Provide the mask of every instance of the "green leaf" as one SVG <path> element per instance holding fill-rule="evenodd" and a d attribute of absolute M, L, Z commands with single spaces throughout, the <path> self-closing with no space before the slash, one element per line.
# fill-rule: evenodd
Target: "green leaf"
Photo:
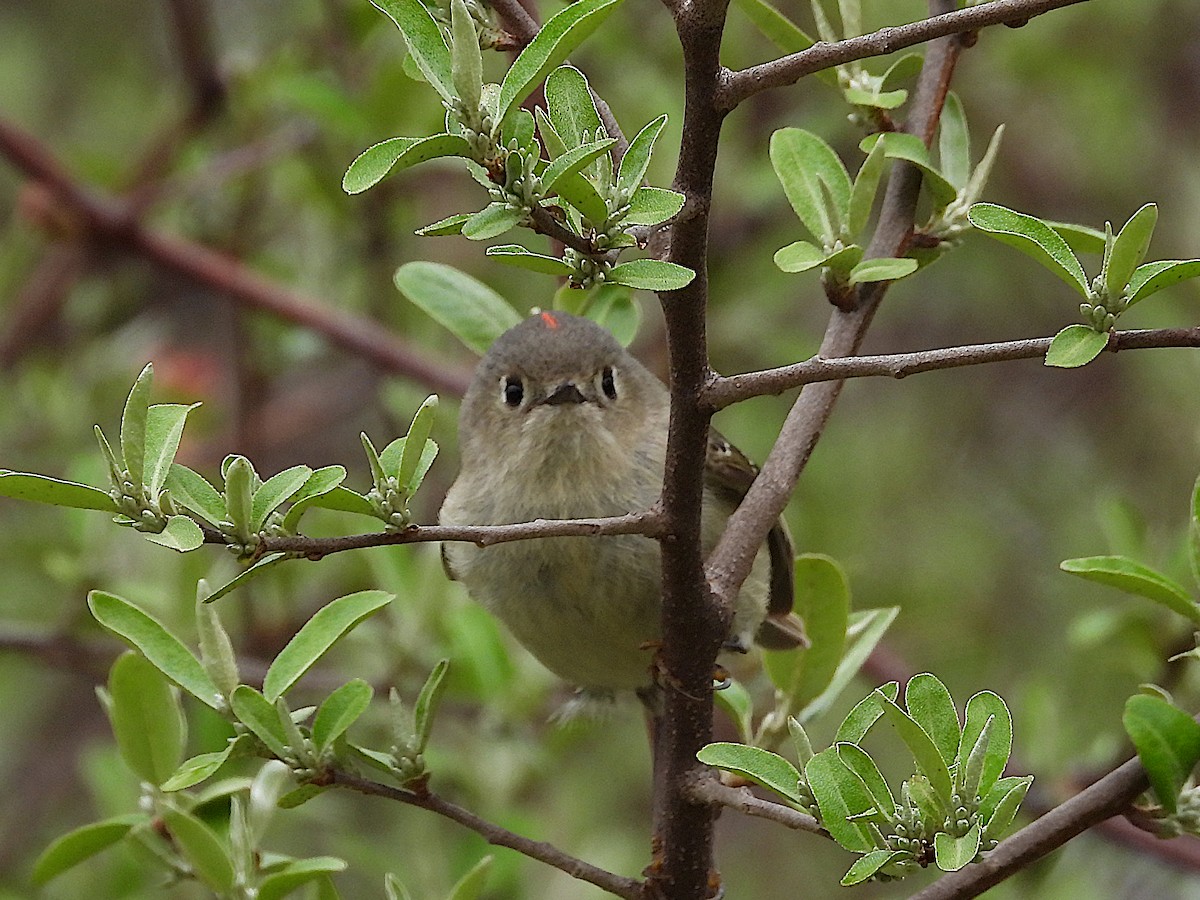
<path fill-rule="evenodd" d="M 385 893 L 387 900 L 412 900 L 411 895 L 397 877 L 391 873 L 385 874 Z"/>
<path fill-rule="evenodd" d="M 491 202 L 483 209 L 470 216 L 463 225 L 461 231 L 462 235 L 470 240 L 487 240 L 509 231 L 523 220 L 527 214 L 524 209 L 512 207 L 505 202 Z"/>
<path fill-rule="evenodd" d="M 889 158 L 904 160 L 917 166 L 922 171 L 924 184 L 939 209 L 956 200 L 959 190 L 933 165 L 928 149 L 918 136 L 901 132 L 889 132 L 882 134 L 870 135 L 859 144 L 864 153 L 873 150 L 876 143 L 884 143 L 884 154 Z"/>
<path fill-rule="evenodd" d="M 197 628 L 201 662 L 217 687 L 226 697 L 241 681 L 235 652 L 231 641 L 219 618 L 216 608 L 206 603 L 211 593 L 205 579 L 198 584 L 196 610 Z"/>
<path fill-rule="evenodd" d="M 260 693 L 253 688 L 246 685 L 239 685 L 230 696 L 230 704 L 234 715 L 273 753 L 282 759 L 288 755 L 288 735 L 279 713 L 275 706 Z"/>
<path fill-rule="evenodd" d="M 278 655 L 269 667 L 264 680 L 263 693 L 267 700 L 272 703 L 287 692 L 303 674 L 340 639 L 362 621 L 393 600 L 395 596 L 379 590 L 367 590 L 347 595 L 332 601 L 314 614 Z"/>
<path fill-rule="evenodd" d="M 835 748 L 828 748 L 814 756 L 805 766 L 805 778 L 817 801 L 822 823 L 839 845 L 854 852 L 863 853 L 878 849 L 869 828 L 865 822 L 850 819 L 874 808 L 872 798 L 861 780 L 848 769 L 840 759 Z"/>
<path fill-rule="evenodd" d="M 539 84 L 613 12 L 622 0 L 578 0 L 552 16 L 521 52 L 505 76 L 500 89 L 497 120 L 503 124 L 515 107 Z"/>
<path fill-rule="evenodd" d="M 57 838 L 39 856 L 34 864 L 31 876 L 32 884 L 41 886 L 60 874 L 95 855 L 124 838 L 132 828 L 148 821 L 147 815 L 139 814 L 127 814 L 84 825 Z"/>
<path fill-rule="evenodd" d="M 934 835 L 935 864 L 943 871 L 957 871 L 974 861 L 979 852 L 981 837 L 981 824 L 977 822 L 963 835 L 957 837 L 945 832 L 939 832 Z"/>
<path fill-rule="evenodd" d="M 861 283 L 897 280 L 915 272 L 920 265 L 916 259 L 885 257 L 878 257 L 863 260 L 851 269 L 849 275 L 849 284 L 853 285 Z"/>
<path fill-rule="evenodd" d="M 853 105 L 888 110 L 897 108 L 904 104 L 908 96 L 907 90 L 902 89 L 890 91 L 873 91 L 851 87 L 844 89 L 843 94 L 848 103 Z"/>
<path fill-rule="evenodd" d="M 1128 305 L 1130 306 L 1163 289 L 1188 279 L 1200 277 L 1200 258 L 1190 260 L 1164 260 L 1147 263 L 1138 267 L 1129 280 L 1129 294 Z"/>
<path fill-rule="evenodd" d="M 581 174 L 572 174 L 568 173 L 558 178 L 555 186 L 558 197 L 575 209 L 588 221 L 596 225 L 606 222 L 609 213 L 607 204 L 593 183 Z"/>
<path fill-rule="evenodd" d="M 165 487 L 169 492 L 172 502 L 187 509 L 203 518 L 214 526 L 224 520 L 228 515 L 224 498 L 205 478 L 185 466 L 176 463 L 171 465 L 165 481 Z"/>
<path fill-rule="evenodd" d="M 982 691 L 971 697 L 966 706 L 965 717 L 958 754 L 959 766 L 963 766 L 988 721 L 992 722 L 991 730 L 977 788 L 979 796 L 986 796 L 999 779 L 1008 761 L 1012 742 L 1012 722 L 1010 713 L 1003 699 L 991 691 Z"/>
<path fill-rule="evenodd" d="M 298 465 L 289 468 L 271 477 L 253 492 L 252 503 L 251 531 L 256 533 L 262 530 L 268 517 L 282 504 L 294 496 L 307 484 L 313 473 L 312 469 L 304 465 Z"/>
<path fill-rule="evenodd" d="M 424 683 L 414 706 L 414 726 L 418 753 L 423 752 L 428 742 L 439 701 L 445 686 L 445 678 L 450 666 L 449 659 L 442 659 L 437 663 Z"/>
<path fill-rule="evenodd" d="M 956 93 L 950 92 L 947 96 L 939 123 L 939 158 L 941 170 L 946 179 L 956 188 L 961 189 L 966 186 L 971 172 L 970 142 L 968 125 L 961 101 Z"/>
<path fill-rule="evenodd" d="M 968 218 L 975 227 L 1020 250 L 1040 263 L 1086 298 L 1088 294 L 1087 278 L 1079 261 L 1063 238 L 1046 223 L 1033 217 L 994 204 L 976 203 L 969 209 Z"/>
<path fill-rule="evenodd" d="M 373 186 L 393 171 L 399 171 L 436 158 L 451 157 L 471 158 L 471 148 L 466 138 L 460 135 L 444 133 L 422 138 L 397 137 L 380 142 L 365 150 L 351 163 L 343 177 L 342 188 L 348 194 L 358 194 Z M 409 2 L 409 0 L 395 0 L 395 2 Z"/>
<path fill-rule="evenodd" d="M 486 255 L 506 264 L 540 273 L 564 277 L 569 276 L 574 269 L 560 258 L 537 254 L 520 245 L 500 245 L 487 248 Z"/>
<path fill-rule="evenodd" d="M 587 317 L 608 329 L 622 346 L 628 346 L 636 336 L 641 320 L 641 312 L 629 288 L 609 283 L 604 283 L 590 288 L 591 297 L 586 310 Z"/>
<path fill-rule="evenodd" d="M 616 265 L 609 272 L 605 278 L 608 283 L 659 292 L 677 290 L 687 286 L 695 278 L 695 273 L 688 268 L 669 262 L 653 259 L 640 259 Z"/>
<path fill-rule="evenodd" d="M 234 870 L 228 849 L 212 829 L 198 818 L 179 809 L 167 808 L 162 812 L 165 823 L 179 849 L 192 866 L 197 876 L 214 891 L 221 893 L 230 891 L 234 881 Z"/>
<path fill-rule="evenodd" d="M 430 395 L 422 403 L 415 414 L 408 430 L 396 471 L 396 478 L 402 489 L 406 489 L 415 482 L 420 483 L 416 477 L 419 467 L 428 445 L 439 401 L 437 395 Z"/>
<path fill-rule="evenodd" d="M 764 659 L 769 675 L 776 686 L 788 699 L 788 712 L 801 709 L 818 696 L 828 687 L 843 656 L 850 605 L 850 591 L 845 573 L 834 559 L 820 554 L 804 554 L 796 558 L 794 576 L 794 610 L 803 620 L 811 642 L 811 647 L 791 651 L 765 653 Z"/>
<path fill-rule="evenodd" d="M 715 706 L 726 714 L 737 730 L 739 741 L 750 742 L 753 735 L 752 723 L 753 717 L 753 700 L 748 690 L 738 681 L 731 679 L 719 690 L 714 691 L 713 697 Z"/>
<path fill-rule="evenodd" d="M 258 887 L 257 900 L 279 900 L 301 887 L 327 875 L 345 870 L 347 864 L 339 858 L 325 856 L 297 860 L 287 863 L 283 868 L 264 877 Z"/>
<path fill-rule="evenodd" d="M 554 126 L 544 109 L 539 105 L 534 111 L 537 131 L 541 139 L 541 143 L 548 158 L 553 160 L 564 154 L 568 149 L 567 145 Z M 548 92 L 549 79 L 546 84 Z"/>
<path fill-rule="evenodd" d="M 1094 359 L 1102 352 L 1109 342 L 1109 332 L 1099 332 L 1087 325 L 1075 324 L 1062 329 L 1053 339 L 1045 357 L 1045 365 L 1064 368 L 1074 368 L 1082 366 Z"/>
<path fill-rule="evenodd" d="M 284 517 L 283 524 L 285 531 L 294 532 L 304 511 L 314 504 L 315 499 L 329 493 L 340 485 L 346 476 L 346 469 L 339 465 L 331 465 L 315 470 L 299 491 L 292 495 L 289 508 Z"/>
<path fill-rule="evenodd" d="M 451 56 L 440 28 L 426 7 L 417 0 L 371 0 L 372 4 L 393 20 L 402 33 L 408 46 L 410 58 L 417 66 L 425 80 L 429 82 L 444 100 L 451 101 L 455 96 L 453 81 Z"/>
<path fill-rule="evenodd" d="M 803 241 L 796 241 L 776 251 L 773 258 L 775 264 L 780 270 L 790 273 L 797 273 L 807 271 L 824 264 L 828 257 L 824 250 L 809 242 Z"/>
<path fill-rule="evenodd" d="M 884 778 L 873 759 L 855 743 L 836 743 L 835 748 L 841 762 L 862 781 L 870 796 L 875 808 L 883 818 L 890 818 L 895 814 L 896 806 L 894 798 Z"/>
<path fill-rule="evenodd" d="M 416 305 L 449 330 L 465 344 L 482 356 L 495 338 L 519 322 L 522 318 L 506 300 L 479 281 L 453 267 L 431 262 L 412 262 L 399 267 L 394 278 L 396 286 Z"/>
<path fill-rule="evenodd" d="M 153 376 L 153 365 L 148 363 L 140 373 L 127 399 L 122 416 L 121 429 L 121 448 L 125 467 L 129 474 L 130 480 L 136 485 L 145 484 L 145 467 L 146 431 L 149 408 L 149 400 Z"/>
<path fill-rule="evenodd" d="M 265 554 L 244 570 L 216 590 L 206 598 L 205 603 L 211 603 L 223 597 L 282 562 L 294 558 L 291 554 L 280 551 Z"/>
<path fill-rule="evenodd" d="M 328 748 L 366 711 L 373 696 L 373 690 L 369 684 L 361 679 L 355 679 L 334 690 L 321 704 L 316 713 L 312 728 L 312 738 L 318 753 L 322 753 Z"/>
<path fill-rule="evenodd" d="M 1158 572 L 1125 557 L 1119 556 L 1099 556 L 1064 560 L 1059 567 L 1064 571 L 1098 583 L 1118 588 L 1124 592 L 1148 598 L 1187 618 L 1193 622 L 1200 623 L 1200 607 L 1180 585 Z"/>
<path fill-rule="evenodd" d="M 801 805 L 805 802 L 798 789 L 801 774 L 788 760 L 767 750 L 738 743 L 719 742 L 708 744 L 696 754 L 700 762 L 741 776 L 784 797 L 794 804 Z"/>
<path fill-rule="evenodd" d="M 1063 238 L 1074 253 L 1103 254 L 1105 247 L 1105 233 L 1098 229 L 1083 225 L 1047 220 L 1042 220 Z"/>
<path fill-rule="evenodd" d="M 656 225 L 674 217 L 683 207 L 686 197 L 681 193 L 666 189 L 644 186 L 636 191 L 631 200 L 629 209 L 622 218 L 622 222 L 627 225 Z"/>
<path fill-rule="evenodd" d="M 474 213 L 460 213 L 445 218 L 418 229 L 414 233 L 419 236 L 440 236 L 459 235 L 465 223 Z"/>
<path fill-rule="evenodd" d="M 877 143 L 868 154 L 854 180 L 849 203 L 847 227 L 848 237 L 852 240 L 858 237 L 866 228 L 886 163 L 885 145 Z"/>
<path fill-rule="evenodd" d="M 620 190 L 630 197 L 640 187 L 648 169 L 653 148 L 668 120 L 665 114 L 651 121 L 635 135 L 621 161 L 617 183 Z"/>
<path fill-rule="evenodd" d="M 326 493 L 313 498 L 309 502 L 312 506 L 359 514 L 375 518 L 375 510 L 364 496 L 343 486 L 339 486 Z"/>
<path fill-rule="evenodd" d="M 330 786 L 307 783 L 283 794 L 276 803 L 278 809 L 291 809 L 296 808 L 328 790 Z"/>
<path fill-rule="evenodd" d="M 138 654 L 127 651 L 118 658 L 110 670 L 108 688 L 110 698 L 109 713 L 115 738 L 123 758 L 133 772 L 141 779 L 156 785 L 164 781 L 176 770 L 182 758 L 185 736 L 185 727 L 181 709 L 171 686 L 154 665 Z"/>
<path fill-rule="evenodd" d="M 189 552 L 202 546 L 204 542 L 204 534 L 199 525 L 189 517 L 184 515 L 174 515 L 168 517 L 161 533 L 144 532 L 143 536 L 150 542 L 181 552 Z"/>
<path fill-rule="evenodd" d="M 585 76 L 572 66 L 564 65 L 551 72 L 546 81 L 545 93 L 548 109 L 548 118 L 555 133 L 564 144 L 564 150 L 594 138 L 602 124 Z"/>
<path fill-rule="evenodd" d="M 1109 296 L 1115 298 L 1122 294 L 1134 273 L 1141 264 L 1147 252 L 1158 217 L 1157 205 L 1148 202 L 1131 216 L 1115 239 L 1105 272 L 1105 284 Z"/>
<path fill-rule="evenodd" d="M 102 591 L 91 591 L 88 595 L 88 605 L 98 622 L 136 648 L 169 679 L 205 704 L 219 711 L 223 705 L 222 696 L 199 661 L 186 647 L 157 620 L 122 598 Z"/>
<path fill-rule="evenodd" d="M 253 491 L 257 479 L 252 465 L 248 459 L 240 455 L 231 457 L 224 469 L 225 479 L 225 503 L 229 517 L 235 532 L 242 540 L 249 540 L 254 533 L 251 527 L 253 516 Z"/>
<path fill-rule="evenodd" d="M 795 128 L 784 128 L 773 133 L 770 142 L 770 158 L 775 172 L 794 211 L 811 233 L 827 245 L 832 244 L 839 236 L 848 216 L 852 185 L 844 165 L 825 141 L 813 133 Z"/>
<path fill-rule="evenodd" d="M 980 809 L 981 818 L 986 822 L 983 833 L 983 839 L 989 841 L 998 840 L 1010 826 L 1033 780 L 1033 775 L 1017 778 L 1004 778 L 999 780 L 986 797 Z"/>
<path fill-rule="evenodd" d="M 810 48 L 816 41 L 803 31 L 777 8 L 766 0 L 734 0 L 734 5 L 742 10 L 760 32 L 786 54 L 796 53 Z M 815 77 L 833 87 L 837 87 L 837 77 L 834 69 L 830 68 L 814 73 Z"/>
<path fill-rule="evenodd" d="M 947 767 L 953 765 L 957 758 L 961 735 L 957 713 L 949 691 L 939 679 L 930 673 L 922 673 L 911 677 L 905 689 L 905 704 L 909 714 L 931 738 Z"/>
<path fill-rule="evenodd" d="M 1127 700 L 1123 716 L 1124 727 L 1134 744 L 1161 806 L 1169 813 L 1175 813 L 1180 792 L 1195 766 L 1200 762 L 1200 724 L 1184 712 L 1161 698 L 1144 694 L 1135 694 Z"/>
<path fill-rule="evenodd" d="M 847 633 L 847 648 L 830 684 L 822 694 L 806 707 L 798 717 L 803 722 L 810 721 L 826 712 L 859 671 L 868 657 L 899 613 L 899 607 L 889 607 L 852 613 L 849 620 L 850 624 Z M 856 738 L 846 737 L 839 732 L 839 739 L 857 742 Z"/>
<path fill-rule="evenodd" d="M 895 729 L 913 756 L 918 769 L 927 779 L 945 809 L 949 809 L 953 789 L 948 767 L 933 739 L 916 720 L 878 690 L 876 694 L 884 710 L 884 716 Z"/>
<path fill-rule="evenodd" d="M 891 863 L 912 855 L 903 851 L 878 849 L 870 851 L 859 857 L 843 877 L 840 884 L 844 886 L 852 886 L 868 880 L 882 869 Z"/>
<path fill-rule="evenodd" d="M 873 692 L 865 697 L 852 708 L 838 728 L 834 739 L 835 743 L 860 743 L 870 728 L 883 714 L 883 707 Z M 899 684 L 893 680 L 876 689 L 893 702 L 899 694 Z"/>
<path fill-rule="evenodd" d="M 190 405 L 162 404 L 149 407 L 145 428 L 145 447 L 144 468 L 145 482 L 151 496 L 156 498 L 163 487 L 177 451 L 188 413 L 202 404 L 196 403 Z"/>
<path fill-rule="evenodd" d="M 494 858 L 490 855 L 484 857 L 477 863 L 455 884 L 446 900 L 476 900 L 483 895 L 486 884 Z"/>
<path fill-rule="evenodd" d="M 1001 124 L 994 131 L 986 149 L 983 157 L 970 176 L 962 193 L 964 197 L 969 203 L 981 196 L 989 178 L 997 156 L 1004 133 L 1005 126 Z M 1073 239 L 1080 237 L 1079 232 L 1074 232 L 1069 238 L 1066 231 L 1060 231 L 1060 236 L 1064 236 L 1070 246 L 1074 249 Z"/>
<path fill-rule="evenodd" d="M 73 508 L 99 510 L 116 514 L 120 509 L 106 491 L 87 485 L 57 479 L 42 475 L 0 470 L 0 495 L 16 499 Z"/>
<path fill-rule="evenodd" d="M 220 751 L 200 754 L 183 762 L 177 769 L 159 788 L 165 792 L 173 792 L 191 787 L 207 779 L 217 772 L 221 767 L 248 738 L 243 735 L 235 739 L 228 741 L 226 747 Z"/>
<path fill-rule="evenodd" d="M 595 160 L 609 152 L 610 148 L 616 143 L 615 139 L 607 139 L 585 143 L 567 150 L 553 161 L 540 176 L 543 188 L 548 193 L 554 191 L 561 180 L 578 174 Z"/>
<path fill-rule="evenodd" d="M 438 444 L 427 438 L 424 443 L 423 451 L 415 464 L 415 469 L 406 480 L 401 481 L 397 475 L 401 491 L 410 496 L 419 488 L 438 453 Z M 399 473 L 403 456 L 409 443 L 405 436 L 391 442 L 380 455 L 380 460 L 386 471 Z"/>
<path fill-rule="evenodd" d="M 452 45 L 451 50 L 451 72 L 454 88 L 464 107 L 471 113 L 479 109 L 482 89 L 482 61 L 478 34 L 472 18 L 463 0 L 450 0 Z"/>

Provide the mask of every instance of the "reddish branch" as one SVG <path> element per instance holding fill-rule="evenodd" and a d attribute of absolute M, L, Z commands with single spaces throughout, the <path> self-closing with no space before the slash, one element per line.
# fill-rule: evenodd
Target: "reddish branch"
<path fill-rule="evenodd" d="M 147 227 L 130 215 L 125 205 L 89 191 L 75 181 L 42 144 L 10 123 L 0 120 L 0 153 L 27 175 L 50 190 L 76 224 L 88 234 L 122 250 L 138 255 L 194 280 L 249 307 L 264 311 L 319 333 L 334 344 L 363 357 L 386 370 L 412 378 L 436 390 L 456 395 L 464 392 L 470 376 L 467 370 L 449 367 L 384 331 L 378 323 L 322 306 L 317 302 L 265 279 L 235 259 L 188 240 Z"/>

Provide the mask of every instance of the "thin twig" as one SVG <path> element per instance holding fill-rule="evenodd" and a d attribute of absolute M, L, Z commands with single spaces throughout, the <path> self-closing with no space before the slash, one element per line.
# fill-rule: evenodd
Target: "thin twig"
<path fill-rule="evenodd" d="M 511 35 L 518 40 L 521 46 L 528 44 L 539 31 L 539 25 L 536 19 L 516 0 L 487 0 L 487 4 L 497 13 L 505 30 Z"/>
<path fill-rule="evenodd" d="M 334 553 L 367 548 L 426 542 L 455 541 L 470 542 L 482 547 L 508 542 L 553 537 L 585 537 L 638 534 L 656 538 L 662 532 L 662 516 L 656 509 L 618 516 L 586 519 L 557 520 L 541 519 L 514 524 L 457 526 L 445 525 L 411 525 L 397 532 L 377 532 L 327 538 L 313 538 L 301 536 L 270 536 L 262 538 L 260 546 L 263 553 L 278 552 L 294 553 L 315 559 Z M 214 529 L 205 529 L 207 543 L 226 543 L 224 536 Z"/>
<path fill-rule="evenodd" d="M 879 376 L 901 379 L 917 373 L 998 362 L 1039 358 L 1044 356 L 1053 338 L 1039 338 L 980 344 L 885 355 L 826 358 L 819 356 L 789 366 L 714 379 L 705 390 L 705 399 L 715 411 L 752 397 L 780 393 L 789 389 L 815 383 L 853 378 Z M 1200 327 L 1125 331 L 1114 333 L 1106 349 L 1111 352 L 1134 349 L 1200 347 Z"/>
<path fill-rule="evenodd" d="M 814 817 L 784 805 L 757 797 L 747 787 L 734 787 L 724 784 L 709 773 L 690 781 L 689 790 L 693 798 L 709 805 L 726 807 L 746 815 L 770 820 L 789 828 L 830 837 L 828 833 Z"/>
<path fill-rule="evenodd" d="M 729 111 L 749 97 L 764 90 L 790 85 L 815 72 L 857 60 L 888 54 L 942 37 L 974 31 L 983 27 L 1001 24 L 1019 26 L 1038 15 L 1086 0 L 992 0 L 986 3 L 934 16 L 909 24 L 885 28 L 875 32 L 833 43 L 819 42 L 805 50 L 765 63 L 727 74 L 717 99 L 720 109 Z"/>
<path fill-rule="evenodd" d="M 95 194 L 78 184 L 40 142 L 10 123 L 0 120 L 0 154 L 8 158 L 15 166 L 50 189 L 84 228 L 123 250 L 139 255 L 192 279 L 247 306 L 272 314 L 323 335 L 329 342 L 350 351 L 388 371 L 410 377 L 434 389 L 454 395 L 464 393 L 471 374 L 465 369 L 450 367 L 385 331 L 378 323 L 323 306 L 315 300 L 285 288 L 261 276 L 237 260 L 196 243 L 144 226 L 132 218 L 122 204 Z"/>
<path fill-rule="evenodd" d="M 505 829 L 425 789 L 411 790 L 393 787 L 339 771 L 331 773 L 334 785 L 365 794 L 382 797 L 431 811 L 458 823 L 480 835 L 490 844 L 509 848 L 553 867 L 577 879 L 591 883 L 617 896 L 631 900 L 644 900 L 643 886 L 640 881 L 610 872 L 564 852 L 549 843 L 533 840 Z"/>

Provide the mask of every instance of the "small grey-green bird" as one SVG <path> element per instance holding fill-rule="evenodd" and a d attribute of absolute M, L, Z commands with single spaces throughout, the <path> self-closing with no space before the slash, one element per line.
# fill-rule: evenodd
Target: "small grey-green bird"
<path fill-rule="evenodd" d="M 506 524 L 533 520 L 616 516 L 653 507 L 662 490 L 670 397 L 664 384 L 625 350 L 606 329 L 585 318 L 549 310 L 531 316 L 499 337 L 479 364 L 461 407 L 459 426 L 462 467 L 442 506 L 440 522 L 455 525 Z M 660 636 L 661 577 L 659 542 L 641 535 L 537 538 L 481 547 L 465 542 L 447 542 L 442 549 L 446 571 L 507 626 L 524 647 L 554 674 L 594 695 L 651 687 L 654 647 Z M 745 651 L 753 640 L 775 650 L 804 644 L 803 624 L 793 613 L 792 544 L 781 520 L 771 530 L 738 597 L 728 648 Z M 709 553 L 757 474 L 751 462 L 714 430 L 709 433 L 702 515 L 703 551 Z"/>

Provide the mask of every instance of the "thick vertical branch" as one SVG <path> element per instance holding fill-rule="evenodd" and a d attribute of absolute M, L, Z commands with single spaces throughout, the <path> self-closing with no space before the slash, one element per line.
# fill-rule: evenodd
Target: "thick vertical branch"
<path fill-rule="evenodd" d="M 655 734 L 655 862 L 648 876 L 651 896 L 694 899 L 709 896 L 712 865 L 713 815 L 710 809 L 692 799 L 685 790 L 698 750 L 711 740 L 713 665 L 725 630 L 715 605 L 708 601 L 700 537 L 702 485 L 710 413 L 701 402 L 703 389 L 710 377 L 705 331 L 708 231 L 713 179 L 722 117 L 714 102 L 720 71 L 718 56 L 728 0 L 680 4 L 674 11 L 685 64 L 685 111 L 682 144 L 673 188 L 686 195 L 685 208 L 671 231 L 670 260 L 697 272 L 687 288 L 662 295 L 670 357 L 671 414 L 662 501 L 667 539 L 663 541 L 663 706 Z"/>

